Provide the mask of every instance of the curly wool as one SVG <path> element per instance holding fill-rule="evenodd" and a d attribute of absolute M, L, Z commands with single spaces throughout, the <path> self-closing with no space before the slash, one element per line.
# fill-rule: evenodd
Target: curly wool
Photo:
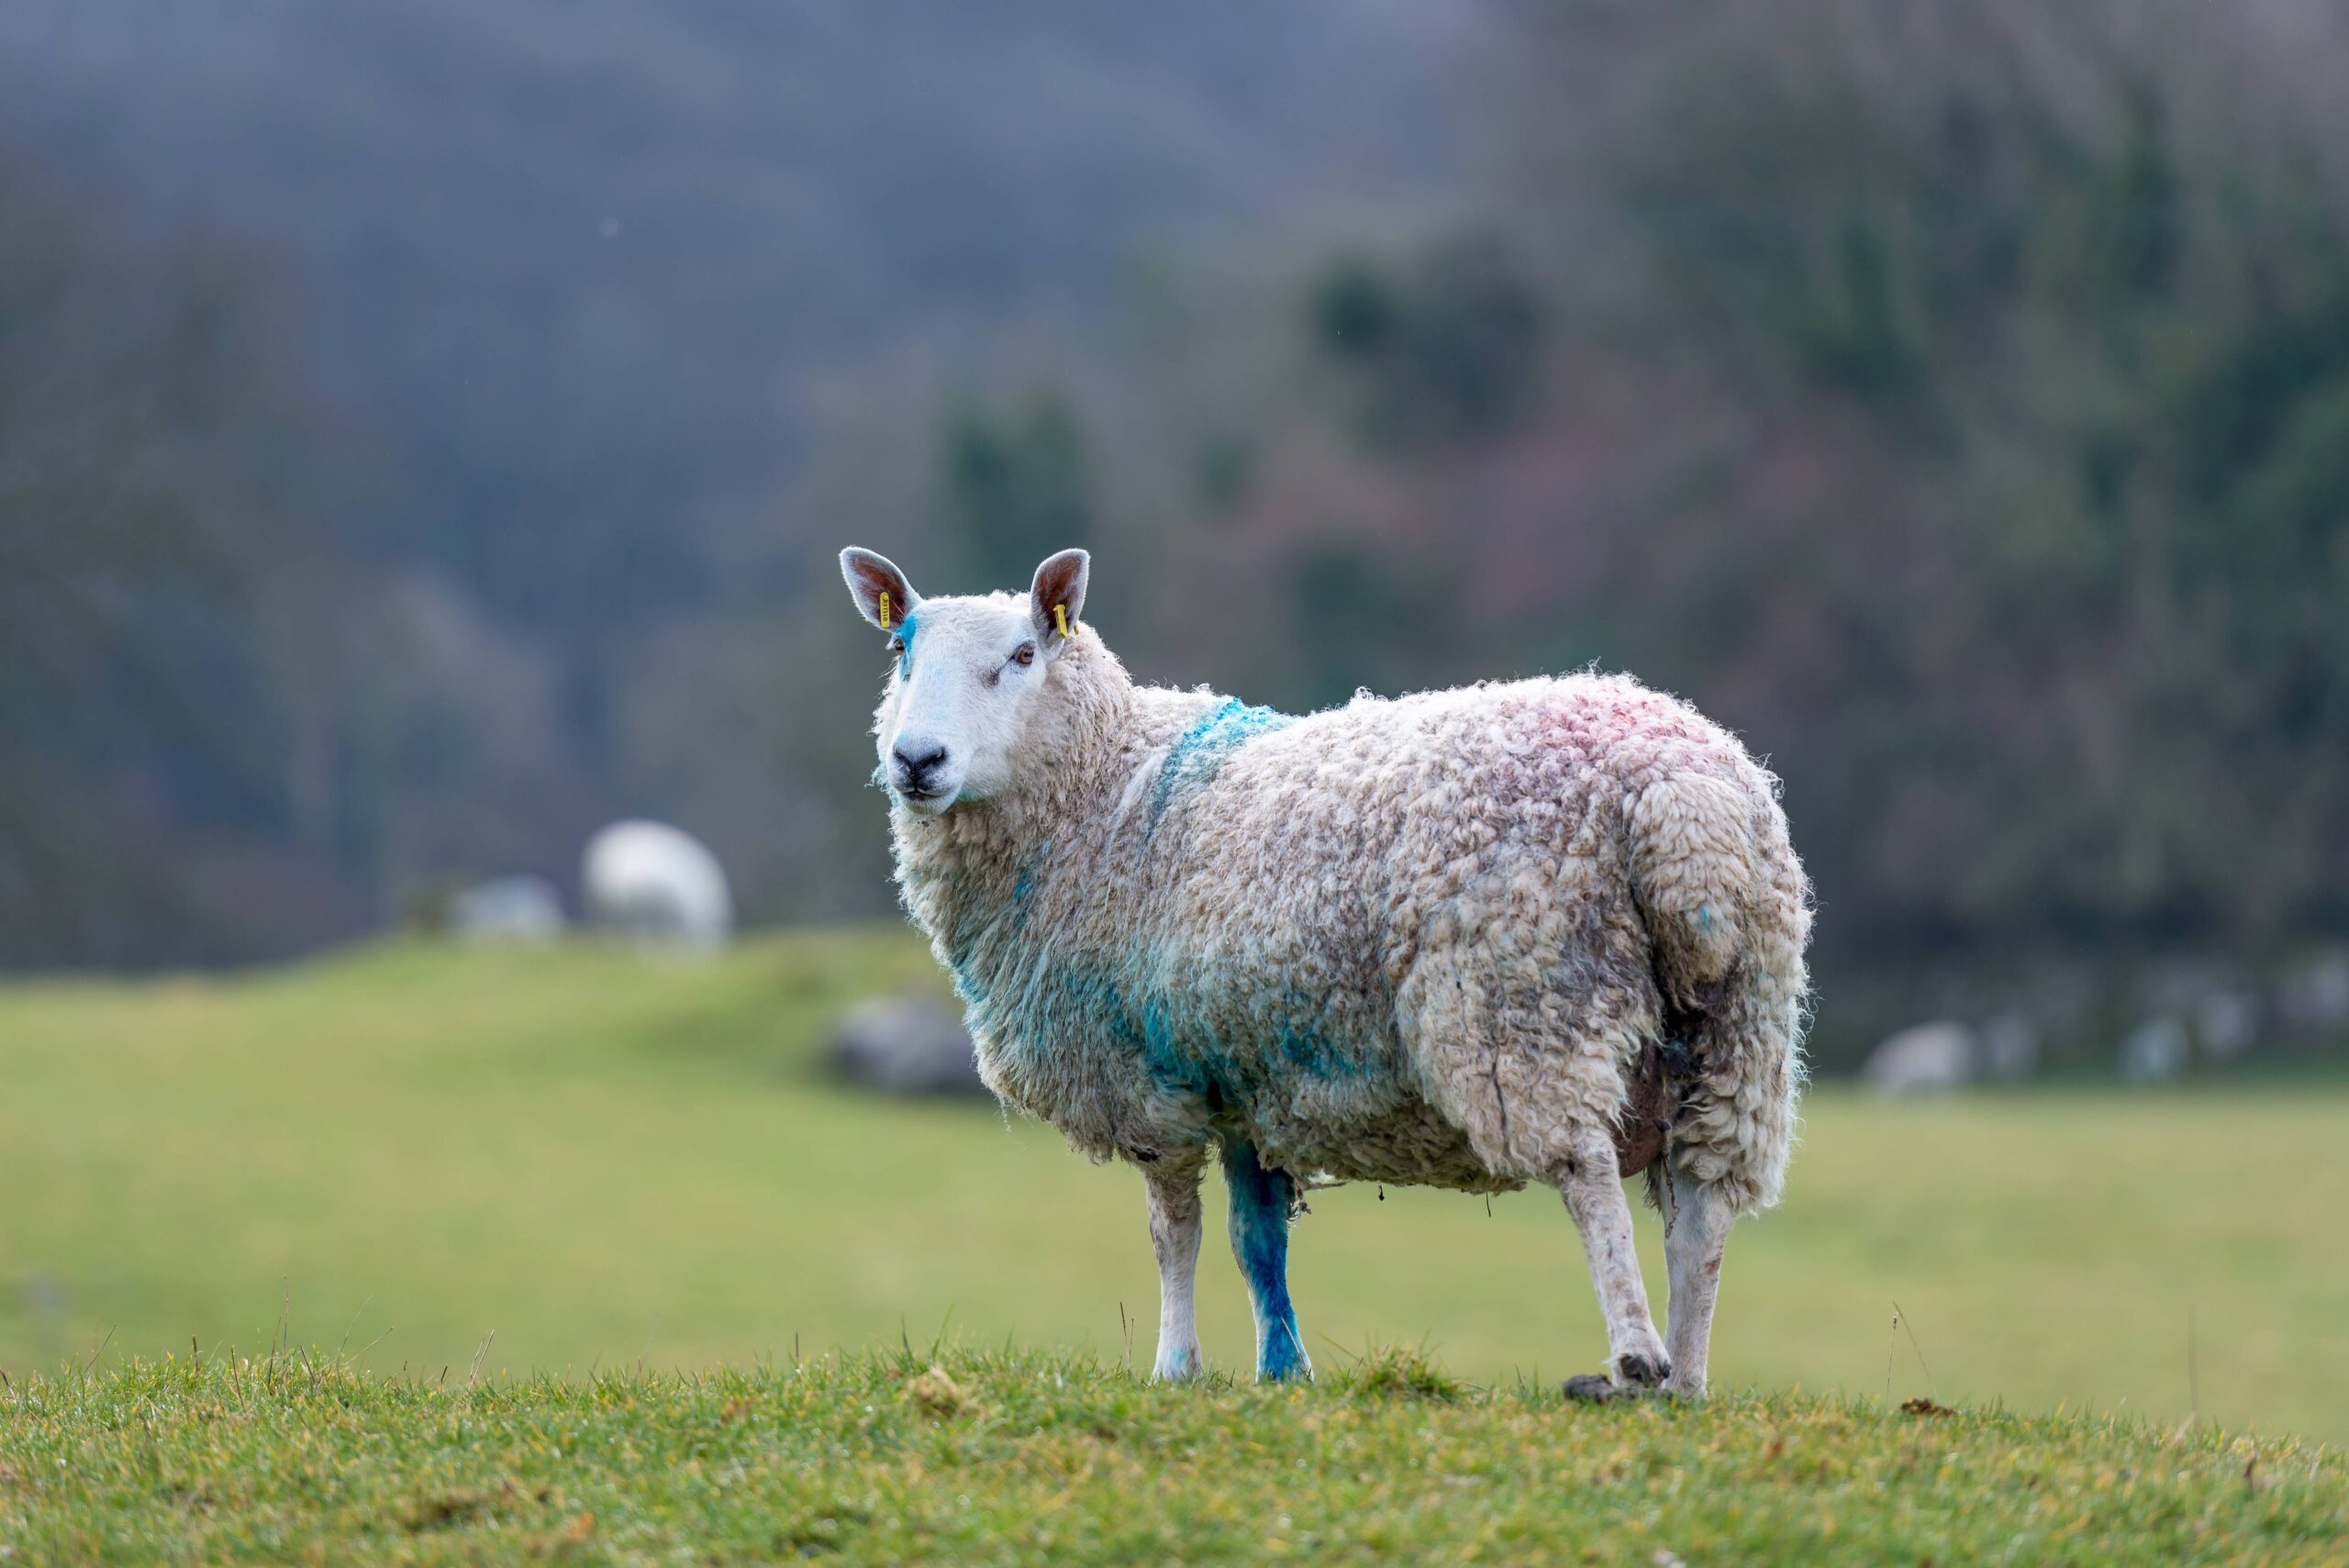
<path fill-rule="evenodd" d="M 1674 1041 L 1668 1158 L 1742 1212 L 1778 1198 L 1796 1121 L 1809 899 L 1772 779 L 1730 735 L 1680 702 L 1624 677 L 1576 675 L 1428 693 L 1291 717 L 1208 694 L 1138 686 L 1089 629 L 1053 664 L 1011 789 L 934 817 L 892 811 L 897 873 L 906 906 L 957 983 L 989 1086 L 1096 1158 L 1188 1159 L 1214 1135 L 1246 1137 L 1270 1169 L 1489 1192 L 1565 1177 L 1576 1131 L 1619 1130 L 1634 1067 L 1647 1045 Z"/>

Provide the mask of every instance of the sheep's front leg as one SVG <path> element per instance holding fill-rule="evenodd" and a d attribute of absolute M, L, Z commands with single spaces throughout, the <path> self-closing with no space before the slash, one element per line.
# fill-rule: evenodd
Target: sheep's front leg
<path fill-rule="evenodd" d="M 1668 1320 L 1672 1372 L 1664 1385 L 1672 1392 L 1700 1397 L 1705 1392 L 1711 1326 L 1725 1241 L 1734 1217 L 1718 1188 L 1675 1168 L 1671 1170 L 1665 1246 L 1669 1279 Z"/>
<path fill-rule="evenodd" d="M 1631 1214 L 1618 1171 L 1618 1156 L 1611 1138 L 1603 1134 L 1574 1140 L 1574 1158 L 1560 1190 L 1583 1241 L 1591 1275 L 1606 1321 L 1609 1346 L 1609 1371 L 1616 1385 L 1653 1385 L 1664 1382 L 1673 1370 L 1650 1313 L 1634 1244 Z M 1576 1378 L 1567 1385 L 1569 1394 L 1605 1393 Z"/>
<path fill-rule="evenodd" d="M 1234 1253 L 1251 1295 L 1257 1331 L 1257 1371 L 1260 1383 L 1312 1377 L 1312 1368 L 1301 1340 L 1286 1279 L 1288 1225 L 1297 1207 L 1297 1185 L 1287 1173 L 1264 1169 L 1252 1145 L 1234 1138 L 1222 1145 L 1223 1165 L 1230 1195 L 1230 1232 Z"/>
<path fill-rule="evenodd" d="M 1144 1169 L 1149 1194 L 1151 1234 L 1160 1273 L 1161 1316 L 1153 1378 L 1163 1382 L 1198 1377 L 1204 1370 L 1194 1318 L 1194 1282 L 1201 1232 L 1201 1162 L 1196 1157 L 1179 1162 L 1163 1154 L 1159 1162 Z"/>

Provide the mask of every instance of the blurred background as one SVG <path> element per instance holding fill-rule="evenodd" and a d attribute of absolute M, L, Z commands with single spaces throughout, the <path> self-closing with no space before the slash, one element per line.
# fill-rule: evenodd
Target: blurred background
<path fill-rule="evenodd" d="M 2349 981 L 2349 10 L 2329 0 L 1550 3 L 779 4 L 770 0 L 16 0 L 0 10 L 0 969 L 51 977 L 0 987 L 10 1193 L 0 1350 L 57 1356 L 127 1318 L 145 1351 L 318 1299 L 307 1329 L 360 1304 L 387 1234 L 445 1262 L 446 1341 L 470 1343 L 513 1235 L 446 1251 L 523 1164 L 472 1165 L 524 1122 L 554 1138 L 571 1093 L 620 1095 L 594 1157 L 662 1229 L 718 1193 L 807 1213 L 757 1139 L 689 1199 L 618 1106 L 676 1092 L 680 1149 L 744 1083 L 854 1150 L 882 1118 L 961 1116 L 982 1184 L 1004 1134 L 989 1116 L 866 1103 L 801 1079 L 858 1000 L 935 985 L 895 914 L 867 729 L 885 661 L 838 583 L 841 545 L 879 548 L 932 593 L 1018 585 L 1052 549 L 1095 551 L 1088 617 L 1140 676 L 1286 707 L 1598 663 L 1684 694 L 1769 759 L 1819 890 L 1817 1068 L 1901 1090 L 2014 1079 L 2053 1086 L 1919 1124 L 1825 1094 L 1812 1142 L 1865 1195 L 1930 1142 L 1997 1152 L 2019 1210 L 1985 1226 L 1989 1248 L 2085 1181 L 2143 1218 L 2050 1235 L 2088 1303 L 2153 1265 L 2142 1367 L 2079 1385 L 1992 1356 L 1970 1387 L 2123 1399 L 2151 1373 L 2184 1409 L 2192 1266 L 2164 1228 L 2192 1206 L 2143 1184 L 2193 1173 L 2208 1242 L 2291 1299 L 2235 1385 L 2349 1408 L 2349 1389 L 2294 1385 L 2349 1290 L 2296 1270 L 2340 1211 Z M 695 977 L 623 950 L 442 951 L 433 933 L 548 935 L 598 910 L 581 855 L 599 828 L 632 817 L 676 824 L 722 867 L 724 915 L 757 934 Z M 778 1344 L 777 1279 L 872 1266 L 871 1288 L 805 1306 L 815 1331 L 963 1299 L 863 1234 L 829 1254 L 782 1241 L 679 1355 Z M 513 1285 L 524 1364 L 636 1345 L 661 1294 L 576 1317 L 617 1240 Z M 1117 1338 L 1091 1277 L 1019 1283 L 984 1325 Z M 1752 1325 L 1746 1376 L 1843 1377 L 1844 1327 L 1813 1322 L 1817 1357 L 1777 1361 L 1811 1271 L 1789 1252 L 1785 1315 Z M 1056 1153 L 1029 1205 L 1091 1182 L 1139 1311 L 1150 1288 L 1136 1195 Z M 1975 1271 L 1890 1196 L 1868 1269 Z M 1545 1209 L 1538 1303 L 1586 1307 Z M 437 1209 L 406 1189 L 422 1151 L 473 1174 Z M 1459 1341 L 1473 1370 L 1525 1355 L 1512 1319 Z M 2109 1120 L 2118 1079 L 2202 1090 Z M 2010 1329 L 2049 1276 L 1963 1310 Z M 1906 1176 L 1925 1195 L 1972 1166 L 1920 1163 Z M 936 1241 L 936 1208 L 907 1217 L 909 1257 Z M 333 1165 L 380 1136 L 382 1170 Z"/>

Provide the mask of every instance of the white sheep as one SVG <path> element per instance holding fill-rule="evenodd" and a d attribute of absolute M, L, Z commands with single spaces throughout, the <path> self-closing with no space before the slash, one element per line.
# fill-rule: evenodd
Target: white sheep
<path fill-rule="evenodd" d="M 875 725 L 903 899 L 963 996 L 986 1084 L 1097 1159 L 1125 1158 L 1144 1173 L 1163 1289 L 1157 1376 L 1200 1373 L 1191 1300 L 1206 1153 L 1219 1148 L 1230 1195 L 1230 1237 L 1255 1307 L 1259 1378 L 1310 1375 L 1286 1285 L 1286 1232 L 1303 1184 L 1316 1176 L 1491 1192 L 1541 1181 L 1560 1190 L 1582 1237 L 1607 1325 L 1612 1380 L 1575 1379 L 1577 1393 L 1641 1384 L 1702 1392 L 1718 1272 L 1731 1220 L 1779 1196 L 1799 1085 L 1809 894 L 1769 776 L 1732 738 L 1684 705 L 1626 678 L 1582 675 L 1429 693 L 1290 717 L 1209 694 L 1137 686 L 1081 616 L 1089 559 L 1076 550 L 1046 560 L 1028 594 L 922 599 L 885 558 L 850 549 L 841 566 L 862 614 L 888 635 L 892 664 Z M 1621 1180 L 1637 1168 L 1667 1218 L 1670 1352 L 1650 1318 Z"/>
<path fill-rule="evenodd" d="M 729 886 L 720 864 L 709 850 L 681 829 L 658 822 L 625 819 L 600 829 L 588 843 L 583 864 L 583 898 L 591 918 L 645 945 L 707 951 L 723 945 L 731 932 L 733 911 Z"/>

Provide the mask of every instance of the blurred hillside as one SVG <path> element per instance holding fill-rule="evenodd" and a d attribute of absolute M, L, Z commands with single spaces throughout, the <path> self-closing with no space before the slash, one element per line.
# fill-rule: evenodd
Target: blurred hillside
<path fill-rule="evenodd" d="M 0 285 L 35 302 L 0 344 L 0 384 L 34 385 L 56 358 L 55 248 L 111 259 L 65 272 L 123 350 L 67 377 L 81 433 L 135 417 L 117 450 L 0 428 L 7 471 L 141 517 L 15 581 L 47 617 L 91 597 L 95 629 L 28 634 L 63 675 L 1 686 L 0 808 L 32 825 L 0 859 L 0 960 L 18 964 L 249 957 L 386 917 L 432 878 L 566 862 L 596 818 L 649 810 L 704 832 L 736 868 L 755 917 L 821 918 L 887 905 L 864 723 L 881 666 L 832 584 L 839 543 L 882 548 L 931 591 L 1016 584 L 1046 548 L 1096 549 L 1095 621 L 1140 674 L 1285 705 L 1600 662 L 1684 692 L 1770 755 L 1821 894 L 1820 957 L 1831 977 L 2183 952 L 2249 964 L 2349 930 L 2349 23 L 2337 7 L 2272 0 L 2218 17 L 2155 0 L 2046 9 L 2008 0 L 1902 7 L 1719 0 L 1659 7 L 1488 6 L 1440 27 L 1383 6 L 1213 8 L 1172 20 L 1066 6 L 979 22 L 959 10 L 455 7 L 183 10 L 137 28 L 39 4 L 0 21 L 19 157 L 8 179 L 72 219 L 9 227 Z M 154 552 L 165 536 L 218 563 L 206 577 Z"/>
<path fill-rule="evenodd" d="M 811 917 L 877 906 L 871 813 L 850 850 L 828 810 L 837 749 L 792 717 L 793 684 L 851 676 L 768 665 L 714 693 L 708 667 L 797 617 L 863 507 L 818 515 L 775 504 L 815 438 L 809 411 L 841 366 L 901 358 L 976 368 L 973 333 L 1005 318 L 1097 306 L 1165 231 L 1232 233 L 1321 210 L 1382 210 L 1446 165 L 1437 61 L 1448 27 L 1399 6 L 1204 5 L 1169 13 L 1056 4 L 984 19 L 959 5 L 395 3 L 126 5 L 35 0 L 0 9 L 0 220 L 8 226 L 0 339 L 9 405 L 48 405 L 43 419 L 6 428 L 7 587 L 44 617 L 10 626 L 0 779 L 0 964 L 254 958 L 380 921 L 430 880 L 521 864 L 565 873 L 585 831 L 622 809 L 679 817 L 725 851 L 755 915 Z M 199 458 L 218 480 L 203 498 L 135 471 Z M 219 535 L 214 581 L 157 553 Z M 61 594 L 81 603 L 74 641 L 45 625 Z M 104 512 L 103 539 L 60 541 Z"/>

